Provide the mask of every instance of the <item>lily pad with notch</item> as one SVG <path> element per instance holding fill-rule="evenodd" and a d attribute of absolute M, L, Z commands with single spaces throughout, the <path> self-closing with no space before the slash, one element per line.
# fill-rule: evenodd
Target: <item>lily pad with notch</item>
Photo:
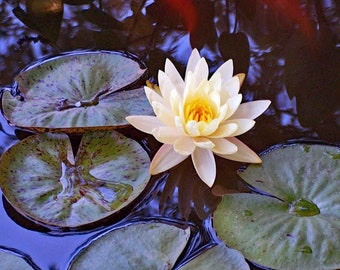
<path fill-rule="evenodd" d="M 252 164 L 240 172 L 240 176 L 253 188 L 263 194 L 238 194 L 224 195 L 221 203 L 214 214 L 213 225 L 218 235 L 227 245 L 240 251 L 248 259 L 258 264 L 275 269 L 340 269 L 340 148 L 335 146 L 318 144 L 297 143 L 272 148 L 262 155 L 263 164 Z"/>
<path fill-rule="evenodd" d="M 80 269 L 84 270 L 101 269 L 101 270 L 110 269 L 172 269 L 182 251 L 183 251 L 189 239 L 190 233 L 190 228 L 182 229 L 172 225 L 158 222 L 150 222 L 148 223 L 138 223 L 114 230 L 106 233 L 93 240 L 82 249 L 73 259 L 69 268 L 71 270 Z"/>
<path fill-rule="evenodd" d="M 14 88 L 16 87 L 22 98 L 14 97 L 8 92 L 4 93 L 2 99 L 2 108 L 5 116 L 12 125 L 39 132 L 54 131 L 72 133 L 83 133 L 89 130 L 108 130 L 129 125 L 124 118 L 129 115 L 145 115 L 154 113 L 146 97 L 142 86 L 145 84 L 146 68 L 133 55 L 107 51 L 87 51 L 68 53 L 47 59 L 26 68 L 16 76 Z"/>
<path fill-rule="evenodd" d="M 0 185 L 4 195 L 10 203 L 18 212 L 31 219 L 50 226 L 67 227 L 80 227 L 107 217 L 119 211 L 134 201 L 144 190 L 150 178 L 149 170 L 150 160 L 148 154 L 139 143 L 113 130 L 87 132 L 82 138 L 76 155 L 74 156 L 69 138 L 65 133 L 41 133 L 26 138 L 13 146 L 0 157 Z"/>
<path fill-rule="evenodd" d="M 151 269 L 184 269 L 188 270 L 205 269 L 240 269 L 245 270 L 250 268 L 240 252 L 228 248 L 223 244 L 219 244 L 201 253 L 189 262 L 178 268 L 175 264 L 178 264 L 178 259 L 188 243 L 190 235 L 190 228 L 183 229 L 173 225 L 154 221 L 155 222 L 129 224 L 131 225 L 112 230 L 96 237 L 85 244 L 73 258 L 68 269 L 71 270 L 80 269 L 84 270 L 91 269 L 138 269 L 142 270 Z"/>

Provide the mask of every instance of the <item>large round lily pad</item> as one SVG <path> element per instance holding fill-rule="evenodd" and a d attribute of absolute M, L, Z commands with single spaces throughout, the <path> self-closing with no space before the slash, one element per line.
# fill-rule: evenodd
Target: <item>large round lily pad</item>
<path fill-rule="evenodd" d="M 2 155 L 0 162 L 0 184 L 5 196 L 16 210 L 33 219 L 50 225 L 66 227 L 74 227 L 84 225 L 106 217 L 121 209 L 133 201 L 143 190 L 150 179 L 149 168 L 150 160 L 145 150 L 135 141 L 126 137 L 115 131 L 86 132 L 82 139 L 77 153 L 74 157 L 69 137 L 65 134 L 44 133 L 31 136 L 19 142 Z"/>
<path fill-rule="evenodd" d="M 8 92 L 4 93 L 2 101 L 3 112 L 7 119 L 14 125 L 39 132 L 46 131 L 64 131 L 70 133 L 81 133 L 87 130 L 102 129 L 111 129 L 128 124 L 124 118 L 129 115 L 152 114 L 152 110 L 141 86 L 146 82 L 141 80 L 147 70 L 132 57 L 122 54 L 104 51 L 82 52 L 61 55 L 31 66 L 17 75 L 15 81 L 24 100 L 16 99 Z"/>
<path fill-rule="evenodd" d="M 249 165 L 240 175 L 247 183 L 275 197 L 258 194 L 239 194 L 225 195 L 214 216 L 214 226 L 219 237 L 231 247 L 241 251 L 245 257 L 261 265 L 276 269 L 336 269 L 340 267 L 340 148 L 331 146 L 315 144 L 293 144 L 272 150 L 262 156 L 263 165 Z"/>
<path fill-rule="evenodd" d="M 180 267 L 180 270 L 198 270 L 217 269 L 215 270 L 221 269 L 244 270 L 248 270 L 250 269 L 242 254 L 236 250 L 227 247 L 221 243 L 207 250 L 201 254 L 190 261 L 182 267 Z"/>
<path fill-rule="evenodd" d="M 17 255 L 7 250 L 1 250 L 0 248 L 0 269 L 9 270 L 33 270 L 34 268 L 29 265 L 22 256 Z"/>
<path fill-rule="evenodd" d="M 86 246 L 74 259 L 69 269 L 74 270 L 82 269 L 83 270 L 90 270 L 97 269 L 106 270 L 116 269 L 133 270 L 137 269 L 141 270 L 154 269 L 171 269 L 174 265 L 179 256 L 187 244 L 190 234 L 190 228 L 185 230 L 174 226 L 161 223 L 142 223 L 129 226 L 109 232 L 102 236 L 94 240 L 91 244 Z"/>

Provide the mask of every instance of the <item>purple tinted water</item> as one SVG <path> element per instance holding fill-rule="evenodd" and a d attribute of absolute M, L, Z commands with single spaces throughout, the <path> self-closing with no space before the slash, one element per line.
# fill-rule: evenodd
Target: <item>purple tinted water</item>
<path fill-rule="evenodd" d="M 318 140 L 340 144 L 340 111 L 339 88 L 340 52 L 339 3 L 335 1 L 267 1 L 263 0 L 245 1 L 188 1 L 194 5 L 188 9 L 196 12 L 180 12 L 167 6 L 169 1 L 81 1 L 83 5 L 70 5 L 73 1 L 55 1 L 42 12 L 26 7 L 25 1 L 0 1 L 0 86 L 12 85 L 14 76 L 27 65 L 44 57 L 78 49 L 97 49 L 129 51 L 141 58 L 149 68 L 150 75 L 156 80 L 158 70 L 163 69 L 165 59 L 170 58 L 182 73 L 192 48 L 197 47 L 208 62 L 212 72 L 227 59 L 233 58 L 236 72 L 246 72 L 247 78 L 241 89 L 244 101 L 269 99 L 273 102 L 266 114 L 260 117 L 252 130 L 240 138 L 259 153 L 271 145 L 299 139 Z M 240 188 L 235 170 L 243 164 L 217 159 L 219 169 L 216 182 L 212 192 L 189 172 L 180 173 L 181 167 L 163 178 L 155 179 L 153 190 L 129 213 L 122 213 L 121 219 L 112 219 L 89 229 L 67 232 L 47 229 L 27 219 L 16 212 L 2 195 L 0 210 L 0 246 L 16 250 L 28 255 L 40 269 L 66 269 L 70 260 L 80 246 L 99 233 L 108 229 L 140 220 L 160 219 L 166 222 L 183 223 L 181 212 L 187 215 L 195 233 L 182 260 L 202 247 L 217 241 L 211 226 L 210 218 L 201 222 L 196 214 L 203 216 L 210 213 L 219 201 L 218 195 Z M 0 115 L 0 152 L 2 153 L 18 140 L 14 128 L 9 126 L 4 118 Z M 153 139 L 137 133 L 139 140 L 153 154 L 159 146 Z M 163 216 L 159 211 L 160 202 L 163 209 Z M 197 211 L 190 209 L 193 204 Z M 173 197 L 167 200 L 166 194 Z M 185 163 L 184 168 L 191 166 Z"/>

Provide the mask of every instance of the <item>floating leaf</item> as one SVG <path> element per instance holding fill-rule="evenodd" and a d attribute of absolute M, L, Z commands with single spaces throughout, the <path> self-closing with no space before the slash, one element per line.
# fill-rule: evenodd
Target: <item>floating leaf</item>
<path fill-rule="evenodd" d="M 0 250 L 0 269 L 17 270 L 30 270 L 34 269 L 21 257 L 13 254 L 12 252 Z"/>
<path fill-rule="evenodd" d="M 78 133 L 95 129 L 111 129 L 115 127 L 129 125 L 124 118 L 129 115 L 142 114 L 152 114 L 152 109 L 145 95 L 142 87 L 136 87 L 136 83 L 140 80 L 146 71 L 136 60 L 129 56 L 111 52 L 98 51 L 100 52 L 86 52 L 67 54 L 46 60 L 38 64 L 33 65 L 19 74 L 15 79 L 24 101 L 12 97 L 9 92 L 4 93 L 2 103 L 3 110 L 6 117 L 12 124 L 39 132 L 46 131 L 65 131 L 69 133 Z M 122 91 L 128 89 L 130 91 Z"/>
<path fill-rule="evenodd" d="M 65 227 L 74 227 L 93 222 L 113 214 L 133 201 L 142 191 L 150 178 L 149 171 L 150 161 L 148 155 L 140 145 L 135 141 L 126 137 L 115 131 L 99 131 L 86 133 L 82 139 L 76 157 L 73 156 L 72 148 L 68 136 L 64 134 L 43 133 L 28 137 L 12 147 L 0 159 L 0 184 L 5 196 L 17 211 L 35 220 L 51 225 Z"/>
<path fill-rule="evenodd" d="M 106 233 L 106 234 L 94 240 L 91 244 L 86 246 L 74 259 L 70 266 L 70 270 L 80 269 L 85 270 L 99 269 L 103 270 L 110 269 L 137 269 L 141 270 L 145 269 L 171 269 L 186 245 L 190 235 L 190 228 L 185 230 L 169 225 L 161 223 L 145 223 L 132 225 Z"/>
<path fill-rule="evenodd" d="M 180 268 L 180 270 L 195 270 L 218 269 L 226 269 L 241 270 L 245 270 L 250 269 L 247 263 L 241 253 L 236 250 L 228 248 L 223 244 L 219 244 L 204 252 Z"/>
<path fill-rule="evenodd" d="M 335 157 L 340 154 L 340 148 L 332 146 L 317 144 L 300 144 L 286 145 L 280 148 L 269 150 L 266 154 L 262 156 L 263 166 L 254 164 L 248 166 L 246 170 L 240 172 L 240 176 L 249 184 L 274 196 L 279 198 L 284 201 L 291 203 L 299 199 L 307 199 L 322 207 L 322 214 L 336 215 L 340 218 L 340 211 L 331 211 L 336 207 L 340 207 L 340 197 L 338 196 L 340 191 L 340 160 Z"/>
<path fill-rule="evenodd" d="M 241 251 L 246 258 L 264 266 L 276 269 L 335 269 L 340 267 L 340 160 L 335 158 L 340 152 L 339 148 L 331 146 L 315 144 L 294 144 L 268 151 L 262 158 L 262 165 L 250 165 L 240 175 L 247 183 L 275 197 L 271 197 L 258 194 L 239 194 L 225 195 L 214 216 L 214 226 L 220 238 L 230 247 Z"/>

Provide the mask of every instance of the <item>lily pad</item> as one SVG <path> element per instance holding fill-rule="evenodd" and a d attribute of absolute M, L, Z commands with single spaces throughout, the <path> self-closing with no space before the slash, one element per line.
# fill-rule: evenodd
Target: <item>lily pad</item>
<path fill-rule="evenodd" d="M 2 106 L 5 117 L 14 125 L 39 132 L 50 131 L 62 131 L 70 133 L 81 133 L 88 130 L 101 129 L 109 129 L 129 125 L 124 118 L 129 115 L 152 114 L 152 110 L 141 86 L 144 82 L 143 77 L 146 73 L 146 69 L 134 58 L 127 55 L 104 51 L 96 52 L 81 52 L 63 55 L 48 59 L 40 63 L 32 65 L 17 75 L 15 81 L 23 99 L 15 98 L 8 92 L 3 93 Z"/>
<path fill-rule="evenodd" d="M 14 254 L 14 253 L 7 251 L 1 250 L 0 248 L 0 269 L 17 270 L 31 270 L 35 269 L 31 267 L 25 260 L 25 259 L 20 256 Z"/>
<path fill-rule="evenodd" d="M 74 258 L 69 269 L 72 270 L 80 269 L 85 270 L 99 269 L 103 270 L 110 269 L 137 269 L 141 270 L 145 269 L 171 269 L 179 256 L 187 244 L 190 234 L 190 228 L 185 230 L 174 226 L 161 223 L 140 223 L 111 231 L 93 241 L 82 250 L 79 255 Z"/>
<path fill-rule="evenodd" d="M 76 156 L 73 155 L 71 144 L 67 135 L 62 133 L 45 133 L 33 135 L 19 142 L 2 155 L 0 162 L 0 184 L 4 194 L 7 199 L 17 211 L 32 219 L 49 225 L 65 227 L 75 227 L 84 225 L 106 217 L 116 212 L 131 203 L 145 188 L 150 178 L 149 170 L 150 160 L 145 150 L 135 141 L 115 131 L 95 131 L 86 133 L 82 139 Z"/>
<path fill-rule="evenodd" d="M 249 165 L 240 175 L 247 183 L 271 196 L 256 194 L 239 194 L 225 195 L 214 216 L 214 226 L 219 237 L 230 247 L 241 251 L 246 258 L 264 266 L 276 269 L 335 269 L 340 268 L 340 160 L 340 148 L 331 146 L 316 144 L 291 144 L 269 151 L 262 157 L 262 165 Z"/>
<path fill-rule="evenodd" d="M 250 269 L 242 254 L 236 250 L 228 248 L 223 244 L 219 244 L 204 252 L 200 255 L 190 261 L 182 267 L 181 266 L 180 270 L 196 270 L 217 269 L 226 269 L 241 270 L 245 270 Z"/>

